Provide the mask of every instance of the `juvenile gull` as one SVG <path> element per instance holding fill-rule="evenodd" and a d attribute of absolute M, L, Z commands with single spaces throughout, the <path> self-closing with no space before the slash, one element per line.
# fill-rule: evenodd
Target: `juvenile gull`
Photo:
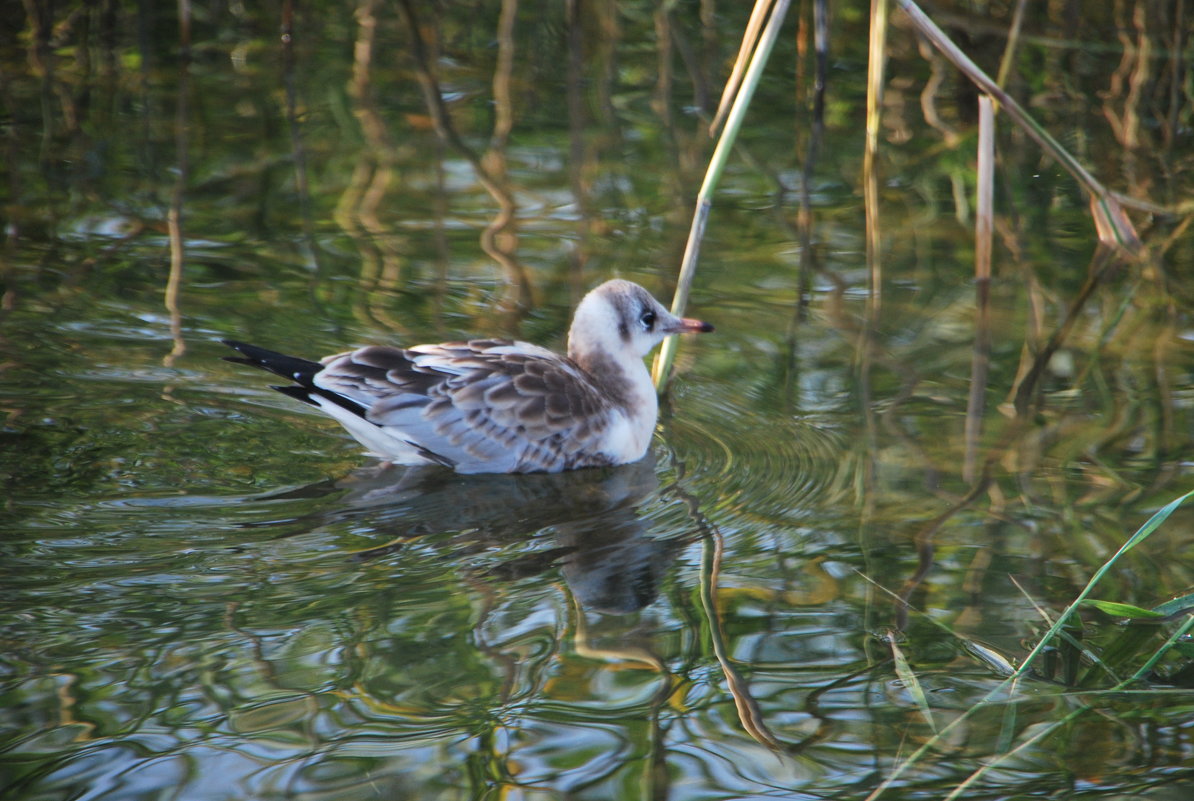
<path fill-rule="evenodd" d="M 548 472 L 635 462 L 645 455 L 657 420 L 657 396 L 642 358 L 669 334 L 713 331 L 710 323 L 674 316 L 637 283 L 612 279 L 589 292 L 577 307 L 569 333 L 567 357 L 530 343 L 501 339 L 484 339 L 409 347 L 369 346 L 311 362 L 232 340 L 223 341 L 242 355 L 227 360 L 259 367 L 296 383 L 274 389 L 316 406 L 333 417 L 374 454 L 397 464 L 441 464 L 462 473 L 497 473 Z"/>

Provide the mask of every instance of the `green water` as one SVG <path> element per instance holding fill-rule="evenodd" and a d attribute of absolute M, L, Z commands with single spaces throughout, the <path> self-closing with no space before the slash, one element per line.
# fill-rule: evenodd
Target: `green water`
<path fill-rule="evenodd" d="M 979 326 L 974 274 L 975 94 L 950 66 L 924 57 L 901 15 L 891 26 L 870 263 L 863 171 L 868 3 L 833 4 L 822 140 L 814 145 L 812 3 L 794 5 L 714 203 L 688 312 L 715 323 L 717 333 L 683 341 L 650 460 L 622 468 L 512 477 L 382 468 L 331 422 L 272 390 L 265 375 L 221 361 L 227 336 L 313 358 L 354 345 L 504 334 L 559 348 L 574 304 L 589 286 L 619 275 L 670 299 L 696 192 L 713 145 L 696 110 L 715 106 L 749 11 L 732 3 L 413 3 L 381 3 L 194 7 L 186 59 L 176 7 L 112 3 L 9 6 L 0 46 L 5 231 L 0 312 L 0 521 L 0 794 L 6 799 L 424 798 L 864 799 L 922 745 L 930 744 L 880 797 L 941 799 L 989 761 L 964 798 L 1186 799 L 1194 782 L 1194 657 L 1185 641 L 1123 686 L 1184 622 L 1184 615 L 1145 627 L 1087 608 L 1014 688 L 999 684 L 1114 551 L 1158 508 L 1194 487 L 1194 238 L 1186 227 L 1194 158 L 1188 7 L 1158 3 L 1031 3 L 1007 85 L 1044 127 L 1110 188 L 1177 213 L 1128 212 L 1145 245 L 1137 259 L 1103 258 L 1082 189 L 1000 113 L 990 326 Z M 1194 590 L 1192 514 L 1182 509 L 1102 580 L 1092 597 L 1150 608 Z M 1012 13 L 1001 4 L 944 4 L 933 13 L 985 69 L 997 71 Z M 989 371 L 975 374 L 976 342 L 989 339 Z"/>

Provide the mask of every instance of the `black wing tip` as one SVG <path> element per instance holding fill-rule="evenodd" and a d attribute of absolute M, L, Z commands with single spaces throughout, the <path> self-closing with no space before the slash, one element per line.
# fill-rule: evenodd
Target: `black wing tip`
<path fill-rule="evenodd" d="M 237 351 L 249 359 L 260 360 L 271 358 L 287 359 L 305 361 L 296 357 L 292 357 L 282 353 L 241 341 L 233 339 L 220 339 L 221 343 Z"/>
<path fill-rule="evenodd" d="M 421 457 L 435 464 L 452 469 L 456 467 L 457 463 L 455 460 L 437 453 L 415 442 L 408 439 L 404 442 L 414 448 Z"/>
<path fill-rule="evenodd" d="M 267 371 L 295 383 L 290 385 L 272 386 L 274 390 L 301 402 L 321 408 L 320 398 L 329 401 L 362 418 L 366 418 L 367 410 L 363 405 L 332 391 L 325 390 L 315 385 L 314 377 L 325 368 L 323 364 L 298 357 L 291 356 L 232 339 L 221 339 L 222 343 L 238 351 L 242 356 L 224 356 L 223 360 L 233 363 L 246 365 Z"/>
<path fill-rule="evenodd" d="M 253 354 L 267 354 L 272 352 L 258 346 L 255 346 L 245 342 L 233 339 L 221 339 L 220 343 L 237 351 L 246 357 L 253 358 Z M 223 357 L 230 360 L 237 357 Z"/>
<path fill-rule="evenodd" d="M 256 367 L 302 384 L 308 384 L 314 375 L 324 369 L 321 363 L 298 357 L 291 356 L 233 339 L 222 339 L 221 342 L 237 351 L 241 356 L 223 356 L 224 361 Z"/>
<path fill-rule="evenodd" d="M 318 407 L 320 404 L 311 397 L 311 392 L 308 388 L 297 385 L 275 385 L 270 388 L 296 400 Z"/>

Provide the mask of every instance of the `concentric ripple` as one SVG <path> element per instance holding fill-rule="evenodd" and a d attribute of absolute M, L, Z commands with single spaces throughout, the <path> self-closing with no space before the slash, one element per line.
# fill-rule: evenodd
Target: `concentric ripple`
<path fill-rule="evenodd" d="M 742 396 L 731 398 L 714 386 L 690 388 L 683 402 L 683 414 L 677 414 L 667 422 L 667 437 L 676 459 L 684 463 L 686 473 L 716 487 L 720 499 L 734 497 L 751 515 L 780 521 L 801 517 L 811 505 L 821 506 L 843 491 L 839 466 L 846 449 L 843 434 L 814 416 L 800 416 L 769 409 L 748 408 Z"/>

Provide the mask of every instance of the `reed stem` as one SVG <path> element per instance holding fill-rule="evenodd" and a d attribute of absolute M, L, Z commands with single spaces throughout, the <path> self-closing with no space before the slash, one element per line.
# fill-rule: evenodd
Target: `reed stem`
<path fill-rule="evenodd" d="M 726 121 L 725 128 L 718 140 L 699 193 L 671 308 L 673 314 L 681 315 L 685 308 L 699 255 L 700 245 L 707 222 L 713 195 L 743 122 L 746 113 L 778 36 L 790 0 L 777 0 L 745 74 L 742 87 L 736 96 Z M 677 337 L 671 337 L 665 340 L 653 364 L 653 377 L 657 390 L 662 393 L 665 389 L 677 347 Z M 771 2 L 771 0 L 757 0 L 756 5 Z"/>
<path fill-rule="evenodd" d="M 1072 155 L 1067 151 L 1012 97 L 977 65 L 911 0 L 895 0 L 917 29 L 924 36 L 974 83 L 997 101 L 1010 117 L 1054 159 L 1066 169 L 1090 195 L 1092 214 L 1100 241 L 1133 255 L 1142 249 L 1142 242 L 1123 209 L 1118 195 L 1105 187 Z"/>

